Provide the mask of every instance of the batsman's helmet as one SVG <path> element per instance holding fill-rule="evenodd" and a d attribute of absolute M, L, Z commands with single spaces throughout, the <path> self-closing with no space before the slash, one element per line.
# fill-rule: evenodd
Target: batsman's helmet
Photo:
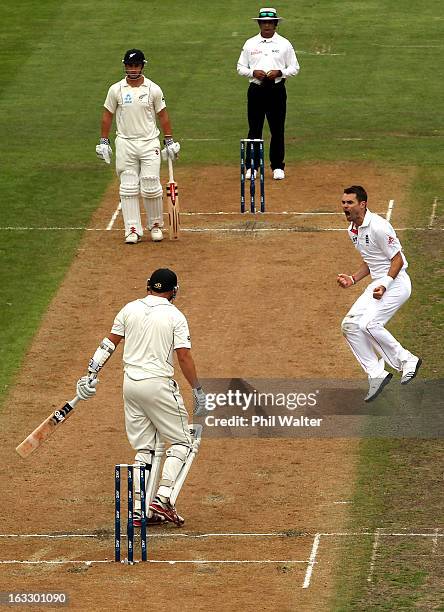
<path fill-rule="evenodd" d="M 137 49 L 131 49 L 126 52 L 122 61 L 123 65 L 144 65 L 148 62 L 145 58 L 144 54 L 141 50 Z"/>
<path fill-rule="evenodd" d="M 162 293 L 172 291 L 177 291 L 178 287 L 178 282 L 176 274 L 171 270 L 167 268 L 161 268 L 154 271 L 150 277 L 147 282 L 147 288 L 152 291 L 156 293 Z"/>

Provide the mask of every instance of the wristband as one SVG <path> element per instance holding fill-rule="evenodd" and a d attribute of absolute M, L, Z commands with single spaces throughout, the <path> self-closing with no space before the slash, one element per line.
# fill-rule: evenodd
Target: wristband
<path fill-rule="evenodd" d="M 356 279 L 355 281 L 354 275 L 350 275 L 350 279 L 351 279 L 353 285 L 357 284 L 356 283 Z"/>
<path fill-rule="evenodd" d="M 382 278 L 383 279 L 378 280 L 379 284 L 380 285 L 384 286 L 386 290 L 388 289 L 390 285 L 393 281 L 394 280 L 391 276 L 387 275 Z"/>
<path fill-rule="evenodd" d="M 102 138 L 104 137 L 100 138 L 100 144 L 103 144 L 110 145 L 110 140 L 107 138 Z"/>

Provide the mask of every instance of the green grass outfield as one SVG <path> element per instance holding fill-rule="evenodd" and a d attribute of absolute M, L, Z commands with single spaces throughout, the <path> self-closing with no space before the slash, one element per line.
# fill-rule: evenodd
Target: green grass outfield
<path fill-rule="evenodd" d="M 246 134 L 245 98 L 247 82 L 236 75 L 235 66 L 244 40 L 257 32 L 253 18 L 260 7 L 256 2 L 169 1 L 161 3 L 127 0 L 102 2 L 55 0 L 13 2 L 4 0 L 0 13 L 0 124 L 1 226 L 86 226 L 114 174 L 96 160 L 94 149 L 99 133 L 101 109 L 108 86 L 122 76 L 121 56 L 128 47 L 142 47 L 149 59 L 147 74 L 163 88 L 177 137 L 182 144 L 181 164 L 237 164 L 239 138 Z M 409 197 L 411 222 L 426 226 L 434 198 L 438 198 L 437 224 L 442 226 L 443 136 L 443 94 L 439 67 L 444 45 L 442 2 L 413 3 L 406 0 L 303 0 L 278 2 L 277 9 L 286 18 L 279 31 L 294 43 L 302 72 L 288 83 L 287 162 L 367 160 L 394 166 L 416 168 Z M 0 324 L 2 329 L 0 387 L 0 402 L 4 397 L 44 313 L 74 255 L 82 232 L 1 232 Z M 442 377 L 442 320 L 438 320 L 442 298 L 437 270 L 442 264 L 441 239 L 432 239 L 428 236 L 403 235 L 407 255 L 413 258 L 412 274 L 415 285 L 414 303 L 415 327 L 406 318 L 398 323 L 409 331 L 409 345 L 418 347 L 425 358 L 424 375 Z M 383 443 L 387 463 L 374 469 L 389 483 L 405 475 L 411 491 L 421 484 L 413 473 L 392 462 L 392 445 Z M 361 580 L 340 591 L 338 609 L 347 609 L 362 597 Z M 396 501 L 376 496 L 371 517 L 376 526 L 384 513 L 396 507 Z M 363 444 L 363 465 L 370 465 L 377 442 Z M 425 463 L 435 460 L 436 443 L 428 443 L 426 452 L 420 454 Z M 365 505 L 361 494 L 363 479 L 357 494 L 357 518 Z M 389 591 L 382 589 L 375 604 L 385 605 Z M 434 496 L 430 496 L 430 521 L 436 510 Z"/>

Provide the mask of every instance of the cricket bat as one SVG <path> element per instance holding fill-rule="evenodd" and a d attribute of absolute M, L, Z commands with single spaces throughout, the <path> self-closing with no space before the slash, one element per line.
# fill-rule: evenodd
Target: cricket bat
<path fill-rule="evenodd" d="M 175 240 L 179 238 L 180 228 L 180 213 L 178 192 L 178 188 L 173 175 L 173 164 L 171 158 L 168 156 L 169 183 L 168 181 L 166 188 L 167 192 L 168 204 L 169 230 L 170 240 Z"/>
<path fill-rule="evenodd" d="M 22 442 L 17 446 L 15 450 L 22 458 L 26 458 L 33 452 L 43 444 L 43 442 L 53 434 L 56 428 L 60 426 L 72 413 L 75 407 L 80 400 L 79 396 L 76 395 L 76 397 L 69 401 L 61 408 L 56 410 L 47 418 Z M 91 384 L 95 386 L 98 381 L 94 380 Z"/>

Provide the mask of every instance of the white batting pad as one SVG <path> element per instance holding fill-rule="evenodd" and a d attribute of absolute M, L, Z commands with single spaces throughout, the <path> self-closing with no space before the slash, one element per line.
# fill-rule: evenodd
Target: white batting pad
<path fill-rule="evenodd" d="M 162 187 L 158 176 L 141 176 L 140 181 L 140 187 L 142 196 L 146 198 L 156 198 L 163 195 Z"/>
<path fill-rule="evenodd" d="M 132 227 L 135 227 L 136 231 L 139 236 L 143 236 L 143 230 L 140 213 L 139 200 L 139 180 L 138 175 L 133 171 L 129 170 L 123 172 L 120 176 L 120 198 L 125 229 L 125 235 L 130 233 Z"/>
<path fill-rule="evenodd" d="M 164 227 L 163 212 L 163 200 L 162 196 L 157 196 L 159 197 L 149 199 L 143 196 L 143 201 L 145 209 L 147 216 L 147 227 L 151 230 L 156 223 L 160 227 Z"/>

